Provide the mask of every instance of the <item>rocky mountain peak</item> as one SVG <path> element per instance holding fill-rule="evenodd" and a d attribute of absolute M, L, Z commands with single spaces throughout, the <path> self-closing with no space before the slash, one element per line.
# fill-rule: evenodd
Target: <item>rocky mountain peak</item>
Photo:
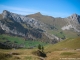
<path fill-rule="evenodd" d="M 9 11 L 5 10 L 4 9 L 3 13 L 9 13 Z"/>
<path fill-rule="evenodd" d="M 37 15 L 39 16 L 42 15 L 40 12 L 38 12 L 34 14 Z"/>
<path fill-rule="evenodd" d="M 7 18 L 7 16 L 11 13 L 9 11 L 5 10 L 4 10 L 2 14 L 3 16 L 3 18 Z"/>
<path fill-rule="evenodd" d="M 72 15 L 72 16 L 76 16 L 79 15 L 75 13 L 73 14 Z"/>
<path fill-rule="evenodd" d="M 78 17 L 78 14 L 75 13 L 71 15 L 70 18 L 75 19 L 79 18 Z"/>
<path fill-rule="evenodd" d="M 76 14 L 73 14 L 70 16 L 71 20 L 75 22 L 80 23 L 80 15 L 79 15 L 75 13 Z"/>
<path fill-rule="evenodd" d="M 75 13 L 76 14 L 73 14 L 70 16 L 69 17 L 67 20 L 67 22 L 66 26 L 62 27 L 62 30 L 67 30 L 65 29 L 70 30 L 71 28 L 74 29 L 74 31 L 79 32 L 80 32 L 80 16 L 79 15 Z"/>

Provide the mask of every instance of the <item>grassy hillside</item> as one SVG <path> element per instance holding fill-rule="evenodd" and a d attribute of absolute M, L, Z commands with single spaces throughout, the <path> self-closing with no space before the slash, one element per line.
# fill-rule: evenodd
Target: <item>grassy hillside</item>
<path fill-rule="evenodd" d="M 60 17 L 56 18 L 55 18 L 51 16 L 43 15 L 39 12 L 34 14 L 28 15 L 28 17 L 34 18 L 45 23 L 49 25 L 57 26 L 58 28 L 64 26 L 66 24 L 66 20 L 65 22 L 64 18 L 58 18 Z"/>
<path fill-rule="evenodd" d="M 53 25 L 53 19 L 54 21 L 53 17 L 49 16 L 45 16 L 43 15 L 39 12 L 34 14 L 28 15 L 28 17 L 34 18 L 47 24 L 49 24 Z"/>
<path fill-rule="evenodd" d="M 73 31 L 65 30 L 63 32 L 66 37 L 69 38 L 75 38 L 79 37 L 80 33 L 76 32 L 72 30 Z"/>
<path fill-rule="evenodd" d="M 56 44 L 52 45 L 52 44 L 47 46 L 46 49 L 47 50 L 51 51 L 56 50 L 63 50 L 67 49 L 65 50 L 70 49 L 80 49 L 80 37 L 73 39 L 67 39 L 60 42 Z"/>
<path fill-rule="evenodd" d="M 79 33 L 73 31 L 65 30 L 64 31 L 60 30 L 49 30 L 48 32 L 55 35 L 56 36 L 58 36 L 60 38 L 75 38 L 79 37 L 79 35 L 78 37 Z"/>
<path fill-rule="evenodd" d="M 20 37 L 7 35 L 3 34 L 4 35 L 0 35 L 0 42 L 7 43 L 14 43 L 20 45 L 24 45 L 26 49 L 27 48 L 34 47 L 38 46 L 38 44 L 45 45 L 46 45 L 46 43 L 35 40 L 34 41 L 32 40 L 25 40 L 25 39 Z"/>
<path fill-rule="evenodd" d="M 71 60 L 75 59 L 73 60 L 78 60 L 80 57 L 80 37 L 73 39 L 67 39 L 56 44 L 52 45 L 53 44 L 45 46 L 45 51 L 47 54 L 46 60 L 66 60 L 64 59 L 69 60 L 71 59 L 69 58 L 74 58 L 72 59 Z"/>

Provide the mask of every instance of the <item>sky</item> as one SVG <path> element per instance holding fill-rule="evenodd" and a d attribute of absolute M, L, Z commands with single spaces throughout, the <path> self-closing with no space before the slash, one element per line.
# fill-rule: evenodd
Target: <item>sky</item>
<path fill-rule="evenodd" d="M 23 15 L 33 14 L 39 12 L 44 15 L 46 15 L 56 17 L 66 17 L 71 15 L 75 13 L 79 15 L 80 15 L 80 0 L 0 0 L 0 14 L 4 11 L 2 10 L 7 10 L 11 12 Z"/>

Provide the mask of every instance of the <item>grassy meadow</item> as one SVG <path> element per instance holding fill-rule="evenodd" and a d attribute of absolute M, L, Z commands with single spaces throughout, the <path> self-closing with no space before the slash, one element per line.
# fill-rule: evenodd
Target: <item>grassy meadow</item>
<path fill-rule="evenodd" d="M 41 41 L 35 40 L 25 40 L 25 39 L 20 37 L 7 35 L 3 34 L 4 35 L 0 35 L 0 42 L 1 42 L 14 43 L 20 45 L 24 45 L 26 47 L 24 48 L 37 47 L 40 43 L 41 45 L 45 45 L 47 44 L 43 42 L 43 44 Z"/>
<path fill-rule="evenodd" d="M 44 45 L 44 52 L 46 53 L 47 57 L 43 58 L 45 57 L 41 57 L 37 55 L 35 55 L 32 53 L 38 50 L 38 48 L 30 49 L 0 49 L 0 60 L 80 60 L 80 37 L 77 38 L 73 39 L 72 38 L 64 40 L 58 43 L 54 44 L 50 44 Z M 12 42 L 16 41 L 16 39 L 21 41 L 17 42 L 20 44 L 21 43 L 25 40 L 23 38 L 14 37 L 14 39 L 12 39 L 11 35 L 10 37 L 6 35 L 4 36 L 7 37 L 8 40 L 8 38 L 13 40 L 10 41 Z M 37 42 L 31 44 L 34 45 L 36 44 L 37 47 L 40 42 L 39 43 Z M 26 47 L 29 43 L 28 41 L 26 44 Z M 21 39 L 22 39 L 24 40 L 22 41 Z M 1 40 L 1 35 L 0 38 Z M 5 39 L 4 40 L 5 42 Z"/>

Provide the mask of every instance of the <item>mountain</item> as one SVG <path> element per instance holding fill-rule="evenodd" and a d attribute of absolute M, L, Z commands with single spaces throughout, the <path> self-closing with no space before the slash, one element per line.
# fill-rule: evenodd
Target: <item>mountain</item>
<path fill-rule="evenodd" d="M 39 12 L 34 14 L 28 15 L 26 16 L 33 18 L 34 18 L 43 22 L 50 25 L 57 26 L 61 28 L 62 27 L 62 30 L 70 30 L 70 28 L 73 28 L 75 31 L 80 32 L 80 28 L 79 30 L 80 24 L 80 15 L 74 14 L 71 15 L 71 16 L 64 18 L 59 17 L 55 18 L 51 16 L 43 15 Z M 65 25 L 66 25 L 65 27 L 64 25 Z M 63 29 L 63 25 L 64 27 Z"/>
<path fill-rule="evenodd" d="M 80 15 L 74 14 L 73 14 L 70 16 L 65 18 L 57 17 L 56 18 L 51 16 L 43 15 L 40 13 L 34 13 L 36 14 L 27 15 L 27 17 L 35 18 L 36 19 L 40 21 L 41 21 L 47 25 L 48 25 L 52 28 L 48 30 L 48 32 L 57 36 L 61 38 L 66 38 L 64 37 L 69 38 L 73 38 L 78 36 L 79 35 L 80 35 L 79 31 L 80 33 L 80 27 L 79 29 L 80 25 Z"/>
<path fill-rule="evenodd" d="M 53 44 L 58 42 L 67 38 L 74 38 L 80 36 L 80 27 L 79 29 L 80 25 L 80 16 L 76 14 L 72 14 L 71 16 L 64 18 L 58 17 L 56 18 L 51 16 L 43 15 L 39 12 L 34 14 L 23 16 L 25 15 L 21 15 L 14 13 L 10 12 L 6 10 L 5 9 L 2 13 L 1 15 L 0 13 L 0 34 L 6 34 L 8 35 L 21 37 L 25 39 L 26 40 L 32 40 L 44 42 L 49 43 L 53 43 Z M 2 37 L 1 39 L 3 39 Z"/>
<path fill-rule="evenodd" d="M 49 43 L 54 43 L 58 42 L 59 38 L 56 36 L 52 34 L 47 33 L 47 30 L 51 28 L 46 24 L 34 18 L 27 17 L 23 15 L 21 15 L 7 11 L 8 10 L 4 10 L 2 13 L 1 15 L 0 13 L 0 26 L 2 31 L 3 29 L 4 33 L 12 35 L 20 36 L 25 37 L 25 39 L 29 40 L 27 39 L 33 40 L 37 40 Z M 40 14 L 39 12 L 38 14 Z"/>
<path fill-rule="evenodd" d="M 66 30 L 64 29 L 70 30 L 72 27 L 75 31 L 80 32 L 80 27 L 79 29 L 80 25 L 80 16 L 76 14 L 74 14 L 72 15 L 67 18 L 67 22 L 69 22 L 65 25 L 67 26 L 62 27 L 62 30 Z"/>

